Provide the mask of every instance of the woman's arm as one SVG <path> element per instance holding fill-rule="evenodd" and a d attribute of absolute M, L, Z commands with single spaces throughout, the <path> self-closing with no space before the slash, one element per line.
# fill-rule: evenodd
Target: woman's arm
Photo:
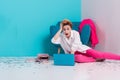
<path fill-rule="evenodd" d="M 91 48 L 87 46 L 82 44 L 79 33 L 77 32 L 74 34 L 76 35 L 73 42 L 72 41 L 71 53 L 75 53 L 75 51 L 79 51 L 83 53 L 86 53 L 86 49 L 87 50 Z"/>
<path fill-rule="evenodd" d="M 60 24 L 60 28 L 56 34 L 54 36 L 51 41 L 52 43 L 59 44 L 60 35 L 62 31 L 62 24 Z"/>
<path fill-rule="evenodd" d="M 57 33 L 55 34 L 53 38 L 55 39 L 53 40 L 57 40 L 59 37 L 62 30 L 63 29 L 59 29 Z"/>
<path fill-rule="evenodd" d="M 71 53 L 75 53 L 75 51 L 77 51 L 79 46 L 83 45 L 82 44 L 79 33 L 76 31 L 75 33 L 74 31 L 74 36 L 75 34 L 74 39 L 72 43 L 71 49 Z"/>

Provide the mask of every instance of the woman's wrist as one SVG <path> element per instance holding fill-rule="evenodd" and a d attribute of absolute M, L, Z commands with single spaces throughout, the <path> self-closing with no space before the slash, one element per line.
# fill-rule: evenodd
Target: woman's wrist
<path fill-rule="evenodd" d="M 62 29 L 59 29 L 60 34 L 62 31 Z"/>

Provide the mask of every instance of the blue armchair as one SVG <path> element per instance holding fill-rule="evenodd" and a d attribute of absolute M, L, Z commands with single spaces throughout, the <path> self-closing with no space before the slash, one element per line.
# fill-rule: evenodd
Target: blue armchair
<path fill-rule="evenodd" d="M 89 42 L 90 36 L 90 31 L 91 33 L 90 26 L 89 25 L 85 25 L 82 29 L 82 31 L 79 32 L 79 29 L 80 22 L 72 22 L 73 26 L 72 29 L 77 31 L 80 33 L 80 37 L 82 42 L 84 45 L 88 45 L 89 47 L 89 43 L 90 41 Z M 55 25 L 51 25 L 50 28 L 50 38 L 52 38 L 57 32 L 59 30 L 60 22 L 59 22 Z M 53 44 L 54 46 L 58 48 L 58 52 L 59 54 L 61 50 L 61 46 L 59 45 Z"/>

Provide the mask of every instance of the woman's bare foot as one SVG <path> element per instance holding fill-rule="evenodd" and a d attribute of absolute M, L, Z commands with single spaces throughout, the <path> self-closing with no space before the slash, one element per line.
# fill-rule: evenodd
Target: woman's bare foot
<path fill-rule="evenodd" d="M 106 60 L 103 58 L 98 58 L 97 57 L 96 62 L 102 62 Z"/>

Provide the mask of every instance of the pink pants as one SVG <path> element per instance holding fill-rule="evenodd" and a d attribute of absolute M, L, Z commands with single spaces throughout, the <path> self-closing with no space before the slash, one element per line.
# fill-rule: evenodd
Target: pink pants
<path fill-rule="evenodd" d="M 107 59 L 120 60 L 120 55 L 115 54 L 107 52 L 103 52 L 97 51 L 93 49 L 90 49 L 85 52 L 87 53 L 83 53 L 76 51 L 75 54 L 75 61 L 78 62 L 83 62 L 81 63 L 88 62 L 95 62 L 97 58 Z"/>

